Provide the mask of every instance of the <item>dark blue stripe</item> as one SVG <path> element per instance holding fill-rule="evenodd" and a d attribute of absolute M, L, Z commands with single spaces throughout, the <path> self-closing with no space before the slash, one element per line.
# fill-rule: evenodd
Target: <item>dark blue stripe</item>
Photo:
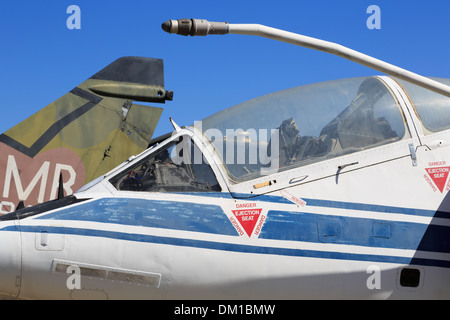
<path fill-rule="evenodd" d="M 373 247 L 417 250 L 450 253 L 450 227 L 444 226 L 395 221 L 390 221 L 362 218 L 320 215 L 308 213 L 279 211 L 269 211 L 266 220 L 259 237 L 267 239 L 312 242 L 317 243 L 321 242 Z"/>
<path fill-rule="evenodd" d="M 450 219 L 450 212 L 401 207 L 379 205 L 373 204 L 347 202 L 330 200 L 303 198 L 300 194 L 300 198 L 307 202 L 307 206 L 320 207 L 335 208 L 353 210 L 379 212 L 386 213 L 410 215 L 432 217 Z M 212 193 L 189 193 L 192 195 L 198 195 L 210 197 L 237 199 L 252 201 L 258 201 L 288 204 L 292 204 L 291 201 L 281 196 L 267 195 L 241 194 L 233 193 L 233 196 L 226 192 L 214 192 Z"/>
<path fill-rule="evenodd" d="M 436 215 L 436 211 L 411 208 L 397 207 L 380 205 L 361 203 L 356 203 L 336 201 L 316 199 L 304 199 L 307 203 L 307 205 L 325 207 L 345 209 L 365 211 L 369 211 L 386 213 L 401 214 L 432 217 Z M 445 212 L 444 218 L 450 218 L 450 214 Z"/>
<path fill-rule="evenodd" d="M 215 250 L 257 254 L 264 254 L 288 256 L 317 258 L 359 261 L 366 261 L 384 263 L 392 263 L 408 265 L 408 264 L 434 266 L 450 268 L 450 262 L 441 260 L 410 258 L 391 256 L 384 256 L 367 254 L 344 253 L 329 251 L 323 251 L 268 247 L 226 243 L 200 240 L 186 239 L 138 234 L 109 231 L 78 228 L 56 227 L 46 227 L 46 232 L 51 233 L 66 234 L 114 239 L 148 243 L 152 243 Z M 42 230 L 42 226 L 20 226 L 21 232 L 29 232 L 34 233 Z M 5 227 L 0 231 L 18 231 L 14 226 Z"/>

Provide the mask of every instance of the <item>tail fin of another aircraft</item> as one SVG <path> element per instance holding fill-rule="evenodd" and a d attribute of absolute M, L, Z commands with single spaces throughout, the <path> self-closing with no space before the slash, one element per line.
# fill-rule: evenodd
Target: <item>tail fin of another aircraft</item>
<path fill-rule="evenodd" d="M 162 112 L 162 108 L 139 105 L 133 101 L 163 103 L 167 100 L 172 100 L 173 93 L 164 89 L 163 61 L 158 59 L 135 57 L 124 57 L 115 61 L 57 100 L 11 129 L 0 135 L 0 214 L 14 211 L 19 202 L 23 201 L 28 206 L 54 199 L 58 196 L 60 173 L 63 177 L 63 190 L 65 195 L 71 194 L 88 182 L 112 169 L 132 155 L 140 152 L 147 148 Z"/>

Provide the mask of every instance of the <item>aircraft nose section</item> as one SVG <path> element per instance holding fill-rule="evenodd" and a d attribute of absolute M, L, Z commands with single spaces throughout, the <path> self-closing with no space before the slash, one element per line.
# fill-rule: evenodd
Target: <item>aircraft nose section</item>
<path fill-rule="evenodd" d="M 4 297 L 9 297 L 14 298 L 18 296 L 20 290 L 21 276 L 21 248 L 20 231 L 18 221 L 0 222 L 0 295 Z"/>

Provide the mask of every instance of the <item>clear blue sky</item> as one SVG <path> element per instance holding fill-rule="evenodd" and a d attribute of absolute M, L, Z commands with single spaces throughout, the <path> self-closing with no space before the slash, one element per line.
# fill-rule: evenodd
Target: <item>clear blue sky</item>
<path fill-rule="evenodd" d="M 179 125 L 188 125 L 217 111 L 252 98 L 275 91 L 300 85 L 333 79 L 380 74 L 339 57 L 263 38 L 237 35 L 198 37 L 185 37 L 167 34 L 161 30 L 161 23 L 168 19 L 195 18 L 234 23 L 257 23 L 335 42 L 426 76 L 450 77 L 450 0 L 315 0 L 267 1 L 261 0 L 199 1 L 107 0 L 78 0 L 12 1 L 3 1 L 0 7 L 0 80 L 1 104 L 0 133 L 5 131 L 58 98 L 120 56 L 144 56 L 164 59 L 166 89 L 174 91 L 174 101 L 165 103 L 163 114 L 155 134 L 164 134 L 172 129 L 168 119 L 171 115 Z M 70 15 L 65 12 L 70 5 L 78 5 L 81 10 L 81 30 L 69 30 L 65 24 Z M 381 8 L 381 30 L 369 30 L 365 23 L 370 16 L 366 11 L 371 4 Z"/>

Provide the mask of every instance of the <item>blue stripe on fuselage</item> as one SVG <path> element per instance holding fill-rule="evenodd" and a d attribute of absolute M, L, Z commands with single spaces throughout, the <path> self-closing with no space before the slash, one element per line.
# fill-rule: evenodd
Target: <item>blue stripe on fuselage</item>
<path fill-rule="evenodd" d="M 333 208 L 351 210 L 368 211 L 375 212 L 421 216 L 450 219 L 450 212 L 421 209 L 401 207 L 389 206 L 373 204 L 349 202 L 330 200 L 305 198 L 300 195 L 299 197 L 305 201 L 308 206 Z M 233 195 L 226 193 L 204 193 L 205 196 L 223 198 L 237 199 L 251 201 L 258 201 L 287 204 L 292 204 L 292 202 L 284 197 L 272 195 L 265 195 L 243 194 L 233 193 Z M 190 194 L 194 195 L 197 193 L 192 193 Z"/>
<path fill-rule="evenodd" d="M 269 247 L 209 241 L 192 239 L 188 239 L 129 233 L 93 229 L 58 227 L 46 227 L 45 230 L 49 233 L 86 236 L 91 237 L 99 237 L 113 239 L 146 243 L 151 243 L 195 248 L 225 251 L 254 254 L 265 254 L 286 256 L 331 259 L 388 263 L 433 266 L 450 268 L 450 261 L 392 256 L 330 251 L 323 251 L 299 249 L 274 247 Z M 42 230 L 42 226 L 20 226 L 21 232 L 37 233 Z M 9 226 L 0 230 L 1 231 L 18 232 L 19 230 L 14 226 Z"/>
<path fill-rule="evenodd" d="M 419 250 L 437 252 L 450 253 L 450 244 L 449 239 L 450 227 L 446 226 L 422 224 L 402 221 L 391 221 L 363 218 L 320 215 L 310 213 L 279 211 L 269 211 L 259 238 L 278 240 L 331 243 L 372 247 Z"/>
<path fill-rule="evenodd" d="M 366 218 L 322 215 L 302 212 L 276 211 L 270 210 L 261 231 L 260 238 L 275 240 L 299 241 L 317 243 L 332 243 L 358 246 L 403 249 L 450 253 L 450 242 L 448 238 L 450 227 L 437 225 L 431 225 L 400 221 L 390 221 Z M 94 201 L 83 203 L 36 217 L 36 219 L 48 219 L 86 221 L 160 228 L 234 236 L 239 236 L 220 206 L 210 204 L 128 198 L 103 198 Z M 389 207 L 359 204 L 350 204 L 343 202 L 307 199 L 308 205 L 345 208 L 346 203 L 350 209 L 359 210 L 367 210 L 371 208 L 380 212 L 391 212 L 394 207 Z M 276 203 L 290 202 L 282 197 L 270 196 L 260 196 L 252 199 L 266 201 L 272 200 Z M 410 209 L 398 210 L 403 208 L 396 208 L 397 213 L 414 213 Z M 202 197 L 206 194 L 195 194 Z"/>
<path fill-rule="evenodd" d="M 331 216 L 300 212 L 278 211 L 269 211 L 261 231 L 260 238 L 278 240 L 300 241 L 318 243 L 332 243 L 372 247 L 407 249 L 450 253 L 450 243 L 448 239 L 450 228 L 445 226 L 421 224 L 402 221 L 389 221 L 373 219 L 338 216 Z M 220 206 L 208 204 L 173 201 L 152 200 L 129 198 L 103 198 L 41 215 L 36 219 L 47 219 L 87 221 L 159 228 L 226 235 L 239 236 Z M 280 197 L 269 196 L 271 199 Z M 309 198 L 308 205 L 312 202 Z"/>
<path fill-rule="evenodd" d="M 37 217 L 36 219 L 49 219 L 64 220 L 85 221 L 160 228 L 180 230 L 237 236 L 238 234 L 223 211 L 220 206 L 207 204 L 188 203 L 177 201 L 172 201 L 150 200 L 130 198 L 104 198 L 96 200 L 67 208 Z"/>

